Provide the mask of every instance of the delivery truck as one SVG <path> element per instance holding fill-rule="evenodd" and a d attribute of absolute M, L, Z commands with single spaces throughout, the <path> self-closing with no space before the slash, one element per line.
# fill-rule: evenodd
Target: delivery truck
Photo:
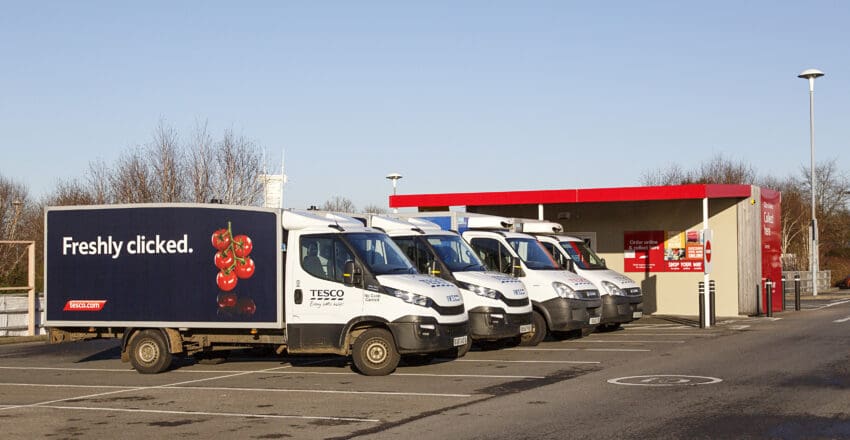
<path fill-rule="evenodd" d="M 553 256 L 560 267 L 580 275 L 592 282 L 600 292 L 602 300 L 602 314 L 600 327 L 609 330 L 619 328 L 622 324 L 631 322 L 642 317 L 643 296 L 640 286 L 632 279 L 608 268 L 605 261 L 596 254 L 584 240 L 563 234 L 563 227 L 558 223 L 548 221 L 521 219 L 515 219 L 515 229 L 534 235 Z"/>
<path fill-rule="evenodd" d="M 430 212 L 409 214 L 410 217 L 422 218 L 438 224 L 441 228 L 459 232 L 489 269 L 522 279 L 532 303 L 532 331 L 522 335 L 521 345 L 529 346 L 538 345 L 549 333 L 556 339 L 591 333 L 601 321 L 601 301 L 599 292 L 591 282 L 581 276 L 562 269 L 544 247 L 531 235 L 511 231 L 513 224 L 512 218 L 453 211 L 443 212 Z"/>
<path fill-rule="evenodd" d="M 131 205 L 52 207 L 45 209 L 45 257 L 46 321 L 52 343 L 94 338 L 120 338 L 122 361 L 129 361 L 139 373 L 158 373 L 168 369 L 174 356 L 212 357 L 230 350 L 260 347 L 273 348 L 278 354 L 325 353 L 351 357 L 355 369 L 364 375 L 386 375 L 395 370 L 402 355 L 426 353 L 455 353 L 468 342 L 468 321 L 462 297 L 455 285 L 437 277 L 418 274 L 390 237 L 351 218 L 273 209 L 215 204 L 141 204 Z"/>
<path fill-rule="evenodd" d="M 444 230 L 434 223 L 420 218 L 394 218 L 378 215 L 365 216 L 369 226 L 385 231 L 396 243 L 419 271 L 439 277 L 456 285 L 462 294 L 469 317 L 470 341 L 485 349 L 498 348 L 519 343 L 521 335 L 532 331 L 532 308 L 526 288 L 520 279 L 503 273 L 489 270 L 457 232 Z"/>

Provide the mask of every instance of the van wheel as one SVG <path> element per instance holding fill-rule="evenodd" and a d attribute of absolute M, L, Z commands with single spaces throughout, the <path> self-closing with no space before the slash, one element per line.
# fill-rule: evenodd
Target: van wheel
<path fill-rule="evenodd" d="M 535 346 L 544 340 L 547 332 L 547 327 L 545 319 L 538 311 L 532 311 L 532 332 L 521 334 L 521 339 L 520 346 Z"/>
<path fill-rule="evenodd" d="M 151 329 L 140 331 L 132 340 L 130 346 L 130 361 L 134 369 L 143 374 L 156 374 L 167 370 L 171 365 L 173 358 L 168 346 L 161 332 Z"/>
<path fill-rule="evenodd" d="M 396 349 L 392 334 L 387 330 L 380 328 L 373 328 L 367 330 L 358 336 L 354 343 L 352 353 L 352 359 L 355 366 L 360 373 L 369 376 L 381 376 L 390 374 L 395 370 L 400 360 L 400 356 Z"/>

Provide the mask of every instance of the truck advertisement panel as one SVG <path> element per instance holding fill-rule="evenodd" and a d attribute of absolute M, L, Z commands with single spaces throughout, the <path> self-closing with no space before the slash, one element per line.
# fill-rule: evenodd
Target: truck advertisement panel
<path fill-rule="evenodd" d="M 278 297 L 280 268 L 280 219 L 277 211 L 251 208 L 229 208 L 212 205 L 157 204 L 62 208 L 50 208 L 46 211 L 45 262 L 46 314 L 47 325 L 104 325 L 175 324 L 212 327 L 246 327 L 268 328 L 282 325 L 282 299 Z"/>

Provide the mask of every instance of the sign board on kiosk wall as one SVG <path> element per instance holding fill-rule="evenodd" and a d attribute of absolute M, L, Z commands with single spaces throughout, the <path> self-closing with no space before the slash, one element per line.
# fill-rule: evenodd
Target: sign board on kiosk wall
<path fill-rule="evenodd" d="M 700 242 L 700 235 L 698 230 L 685 230 L 667 231 L 660 230 L 656 231 L 624 231 L 624 267 L 626 272 L 702 272 L 704 259 L 703 246 Z"/>
<path fill-rule="evenodd" d="M 282 321 L 281 304 L 278 295 L 280 220 L 278 211 L 259 208 L 242 208 L 195 204 L 176 205 L 154 204 L 47 209 L 46 216 L 45 266 L 47 299 L 46 316 L 49 325 L 127 325 L 180 323 L 225 328 L 250 326 L 254 328 L 280 327 Z M 230 233 L 220 234 L 218 241 L 212 238 L 221 229 Z"/>

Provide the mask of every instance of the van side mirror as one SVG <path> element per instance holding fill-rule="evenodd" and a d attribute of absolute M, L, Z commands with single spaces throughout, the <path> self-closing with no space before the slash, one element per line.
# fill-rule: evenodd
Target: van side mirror
<path fill-rule="evenodd" d="M 525 273 L 522 267 L 520 259 L 517 257 L 512 257 L 511 261 L 512 269 L 512 276 L 517 277 L 524 277 Z"/>
<path fill-rule="evenodd" d="M 601 262 L 602 266 L 605 268 L 607 268 L 607 264 L 605 259 L 603 258 L 602 257 Z"/>
<path fill-rule="evenodd" d="M 566 265 L 565 269 L 569 271 L 574 273 L 576 272 L 575 265 L 575 261 L 571 259 L 567 259 L 566 261 Z"/>
<path fill-rule="evenodd" d="M 359 266 L 356 265 L 354 261 L 350 260 L 345 262 L 343 272 L 343 284 L 351 286 L 359 286 L 362 282 L 362 272 Z"/>

